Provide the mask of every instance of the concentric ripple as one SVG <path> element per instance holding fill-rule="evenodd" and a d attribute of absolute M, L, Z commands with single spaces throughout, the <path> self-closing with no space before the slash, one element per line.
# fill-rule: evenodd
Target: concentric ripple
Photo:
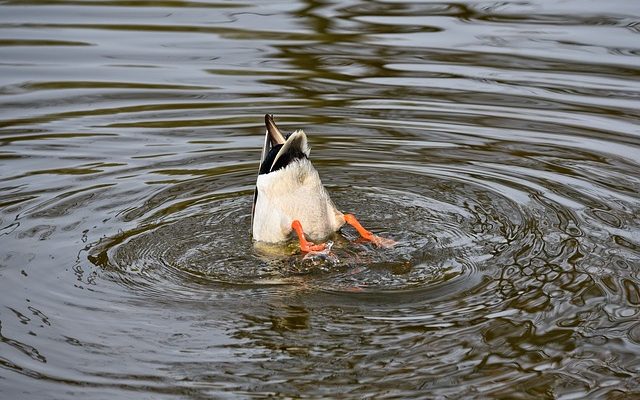
<path fill-rule="evenodd" d="M 102 241 L 92 250 L 90 258 L 96 263 L 128 278 L 123 280 L 131 283 L 132 276 L 159 284 L 166 279 L 178 284 L 181 279 L 197 278 L 221 283 L 244 284 L 298 282 L 289 278 L 305 277 L 305 284 L 325 290 L 376 291 L 424 289 L 446 283 L 452 293 L 477 282 L 479 270 L 496 255 L 508 240 L 513 242 L 519 236 L 517 222 L 524 219 L 518 205 L 496 193 L 471 183 L 430 176 L 414 172 L 408 174 L 389 167 L 349 167 L 348 174 L 330 170 L 323 171 L 334 183 L 329 189 L 336 203 L 346 211 L 357 214 L 368 228 L 397 242 L 392 248 L 378 248 L 360 239 L 355 231 L 347 226 L 331 238 L 334 244 L 328 256 L 305 257 L 297 251 L 296 240 L 291 240 L 288 244 L 267 246 L 250 241 L 250 215 L 252 195 L 245 190 L 210 196 L 204 199 L 183 199 L 184 208 L 173 207 L 172 214 L 148 208 L 143 213 L 153 216 L 131 230 Z M 361 181 L 371 174 L 386 177 L 378 182 L 382 187 L 348 186 L 338 181 Z M 191 189 L 199 192 L 215 188 L 218 178 L 221 182 L 229 177 L 223 176 L 212 180 L 188 182 Z M 398 185 L 400 173 L 405 184 L 413 180 L 416 184 L 411 191 L 393 187 Z M 140 214 L 135 208 L 127 210 L 129 214 Z M 256 179 L 253 174 L 245 179 Z"/>

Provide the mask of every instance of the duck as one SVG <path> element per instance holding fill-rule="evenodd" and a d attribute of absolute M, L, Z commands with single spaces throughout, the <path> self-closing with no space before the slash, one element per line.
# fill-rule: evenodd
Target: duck
<path fill-rule="evenodd" d="M 393 240 L 378 236 L 363 227 L 353 214 L 339 211 L 322 183 L 318 172 L 310 161 L 310 149 L 305 132 L 301 128 L 285 136 L 275 123 L 273 115 L 265 114 L 266 129 L 254 194 L 251 222 L 253 240 L 257 242 L 274 243 L 286 242 L 295 231 L 300 249 L 304 253 L 325 251 L 329 246 L 322 241 L 339 230 L 346 224 L 354 227 L 361 237 L 380 247 L 388 247 L 394 244 Z"/>

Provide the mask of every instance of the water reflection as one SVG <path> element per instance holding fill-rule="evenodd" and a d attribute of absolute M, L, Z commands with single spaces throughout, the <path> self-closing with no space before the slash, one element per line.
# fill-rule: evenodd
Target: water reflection
<path fill-rule="evenodd" d="M 261 4 L 196 1 L 36 1 L 5 1 L 0 7 L 0 278 L 0 391 L 16 398 L 117 397 L 142 394 L 157 397 L 298 396 L 595 398 L 638 395 L 640 226 L 637 111 L 640 96 L 637 36 L 640 11 L 633 2 L 594 3 L 538 1 L 523 3 L 344 2 L 335 4 L 310 1 Z M 376 231 L 399 241 L 398 247 L 384 252 L 363 243 L 349 229 L 335 239 L 336 262 L 307 265 L 291 245 L 269 255 L 255 250 L 248 237 L 252 193 L 262 137 L 261 115 L 275 113 L 284 129 L 305 128 L 313 148 L 312 157 L 335 201 Z"/>

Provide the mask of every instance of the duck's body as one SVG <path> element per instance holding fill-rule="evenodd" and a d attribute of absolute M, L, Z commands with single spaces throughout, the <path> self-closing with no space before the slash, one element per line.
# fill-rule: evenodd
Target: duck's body
<path fill-rule="evenodd" d="M 257 194 L 254 213 L 253 238 L 258 241 L 273 243 L 285 241 L 291 234 L 293 221 L 298 220 L 303 227 L 306 235 L 313 240 L 322 240 L 338 230 L 345 224 L 344 214 L 337 210 L 328 193 L 322 184 L 318 172 L 307 158 L 301 158 L 292 162 L 287 166 L 274 172 L 259 175 L 257 181 Z"/>
<path fill-rule="evenodd" d="M 324 244 L 316 245 L 307 241 L 306 236 L 314 240 L 322 240 L 338 230 L 346 223 L 353 225 L 363 237 L 379 245 L 391 243 L 372 234 L 361 226 L 353 215 L 341 213 L 335 206 L 321 181 L 318 173 L 308 158 L 310 153 L 306 135 L 301 129 L 285 137 L 276 126 L 271 115 L 265 115 L 265 123 L 267 128 L 256 186 L 252 219 L 252 229 L 253 239 L 260 242 L 275 243 L 286 241 L 294 230 L 297 233 L 302 251 L 311 251 L 324 249 Z"/>

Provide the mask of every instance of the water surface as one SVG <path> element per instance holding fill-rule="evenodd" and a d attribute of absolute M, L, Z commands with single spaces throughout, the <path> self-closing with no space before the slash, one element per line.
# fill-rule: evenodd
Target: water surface
<path fill-rule="evenodd" d="M 423 2 L 276 2 L 7 0 L 0 4 L 0 394 L 8 398 L 225 398 L 274 396 L 408 398 L 628 398 L 640 395 L 640 90 L 640 5 L 633 1 Z M 367 228 L 399 242 L 393 249 L 376 249 L 348 229 L 334 237 L 334 258 L 309 263 L 290 245 L 268 250 L 254 248 L 249 237 L 252 199 L 266 113 L 274 113 L 283 130 L 305 129 L 310 139 L 312 158 L 336 204 L 344 211 L 355 213 Z"/>

